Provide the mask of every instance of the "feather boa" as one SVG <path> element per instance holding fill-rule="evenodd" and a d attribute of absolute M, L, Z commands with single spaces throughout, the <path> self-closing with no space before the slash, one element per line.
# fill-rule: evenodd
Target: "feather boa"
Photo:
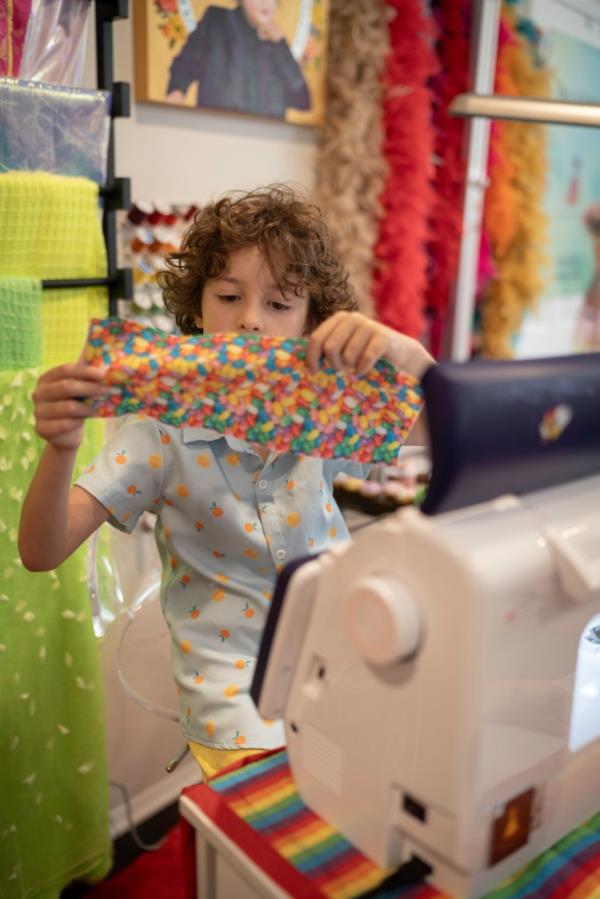
<path fill-rule="evenodd" d="M 512 356 L 512 342 L 521 325 L 525 310 L 532 307 L 543 288 L 547 220 L 542 208 L 547 166 L 545 125 L 508 122 L 495 122 L 490 145 L 490 187 L 487 194 L 484 215 L 484 229 L 491 247 L 497 275 L 489 284 L 484 299 L 481 318 L 481 353 L 494 358 L 508 358 Z M 531 44 L 517 31 L 517 18 L 514 10 L 504 6 L 502 15 L 496 86 L 496 92 L 518 96 L 547 97 L 550 92 L 550 71 L 536 63 Z"/>
<path fill-rule="evenodd" d="M 382 215 L 375 250 L 376 264 L 373 285 L 375 305 L 379 320 L 414 337 L 423 337 L 425 322 L 424 314 L 427 262 L 426 245 L 430 235 L 428 223 L 433 200 L 432 175 L 433 134 L 429 82 L 437 70 L 437 62 L 433 47 L 433 24 L 431 18 L 426 18 L 421 0 L 388 0 L 388 4 L 395 13 L 389 24 L 390 50 L 383 75 L 383 104 L 384 152 L 389 168 L 382 196 Z"/>
<path fill-rule="evenodd" d="M 383 138 L 381 115 L 381 75 L 388 48 L 388 34 L 385 19 L 386 8 L 384 0 L 331 0 L 326 95 L 327 118 L 322 131 L 316 166 L 316 196 L 329 226 L 333 244 L 338 256 L 347 269 L 362 312 L 368 315 L 373 315 L 372 293 L 373 249 L 380 213 L 379 198 L 384 184 L 386 169 L 382 148 Z"/>
<path fill-rule="evenodd" d="M 448 115 L 447 108 L 452 98 L 468 89 L 469 42 L 471 29 L 471 0 L 446 0 L 438 5 L 436 17 L 439 34 L 437 50 L 442 70 L 432 83 L 433 101 L 433 122 L 435 134 L 435 164 L 433 186 L 434 194 L 430 218 L 429 271 L 426 293 L 426 305 L 432 319 L 430 348 L 435 356 L 439 353 L 446 313 L 456 276 L 462 229 L 462 199 L 465 176 L 465 160 L 463 156 L 464 119 Z"/>

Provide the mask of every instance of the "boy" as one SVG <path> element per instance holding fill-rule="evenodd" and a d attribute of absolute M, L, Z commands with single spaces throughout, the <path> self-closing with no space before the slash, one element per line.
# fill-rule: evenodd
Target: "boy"
<path fill-rule="evenodd" d="M 41 377 L 33 394 L 37 432 L 48 442 L 24 503 L 18 545 L 24 565 L 31 570 L 54 569 L 105 521 L 129 532 L 145 509 L 156 513 L 156 538 L 163 565 L 162 607 L 172 635 L 174 677 L 179 689 L 181 727 L 206 777 L 244 753 L 283 745 L 282 725 L 261 721 L 248 694 L 252 673 L 276 575 L 286 561 L 347 537 L 347 529 L 332 496 L 332 480 L 339 471 L 358 468 L 345 462 L 273 453 L 203 428 L 176 429 L 149 419 L 128 419 L 71 489 L 71 477 L 85 419 L 94 413 L 80 398 L 105 394 L 101 370 L 79 363 L 54 368 Z M 317 371 L 322 356 L 329 365 L 364 373 L 381 357 L 418 378 L 433 360 L 419 343 L 359 314 L 344 270 L 331 253 L 327 230 L 318 210 L 282 185 L 228 196 L 201 209 L 161 278 L 167 307 L 184 333 L 255 332 L 271 336 L 308 337 L 307 364 Z"/>

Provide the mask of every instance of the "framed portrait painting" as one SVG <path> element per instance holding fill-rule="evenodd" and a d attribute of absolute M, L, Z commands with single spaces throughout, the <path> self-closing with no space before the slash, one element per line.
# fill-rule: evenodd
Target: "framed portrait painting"
<path fill-rule="evenodd" d="M 140 101 L 175 104 L 195 108 L 223 110 L 311 125 L 320 125 L 324 118 L 328 0 L 135 0 L 134 13 L 136 99 Z"/>

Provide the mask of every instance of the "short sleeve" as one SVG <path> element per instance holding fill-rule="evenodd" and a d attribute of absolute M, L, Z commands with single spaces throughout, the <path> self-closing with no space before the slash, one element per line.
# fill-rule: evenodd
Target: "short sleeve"
<path fill-rule="evenodd" d="M 128 533 L 132 531 L 143 511 L 157 509 L 161 501 L 165 476 L 165 460 L 160 430 L 152 419 L 127 419 L 112 436 L 95 459 L 76 480 L 75 484 L 94 496 L 110 513 L 110 523 L 117 528 Z"/>

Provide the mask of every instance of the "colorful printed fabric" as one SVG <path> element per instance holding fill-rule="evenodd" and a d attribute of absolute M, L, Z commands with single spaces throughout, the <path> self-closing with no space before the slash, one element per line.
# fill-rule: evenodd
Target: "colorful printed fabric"
<path fill-rule="evenodd" d="M 231 812 L 251 828 L 251 856 L 293 896 L 312 897 L 324 896 L 330 899 L 352 899 L 367 893 L 374 899 L 448 899 L 448 895 L 427 884 L 408 886 L 393 885 L 389 870 L 378 868 L 320 818 L 304 805 L 293 781 L 286 750 L 272 753 L 213 779 L 206 785 L 190 788 L 184 792 L 211 814 L 218 809 L 218 824 L 230 830 L 231 839 L 241 836 L 244 842 L 245 829 L 237 829 L 226 812 Z M 482 899 L 590 899 L 600 895 L 600 813 L 560 841 L 499 887 L 486 894 Z M 216 807 L 205 801 L 204 796 L 212 791 L 222 803 Z"/>
<path fill-rule="evenodd" d="M 84 358 L 93 365 L 108 365 L 106 382 L 114 388 L 112 397 L 93 403 L 102 418 L 141 412 L 177 427 L 199 426 L 270 448 L 274 451 L 366 462 L 393 462 L 422 407 L 422 394 L 415 378 L 398 371 L 388 363 L 381 360 L 365 377 L 324 367 L 313 375 L 306 364 L 306 340 L 253 335 L 219 334 L 181 337 L 162 333 L 136 323 L 110 319 L 92 322 Z"/>

